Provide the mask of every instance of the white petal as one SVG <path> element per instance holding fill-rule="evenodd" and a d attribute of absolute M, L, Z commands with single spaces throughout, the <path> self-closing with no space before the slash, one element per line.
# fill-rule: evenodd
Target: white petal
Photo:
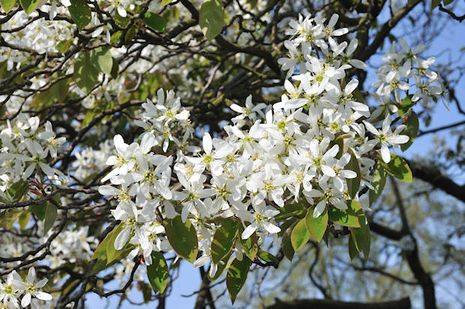
<path fill-rule="evenodd" d="M 131 230 L 131 228 L 129 227 L 125 227 L 118 235 L 115 240 L 114 247 L 117 250 L 121 250 L 127 242 L 129 238 Z"/>
<path fill-rule="evenodd" d="M 390 152 L 387 146 L 388 145 L 382 145 L 381 148 L 381 154 L 382 158 L 385 163 L 389 163 L 390 161 Z"/>
<path fill-rule="evenodd" d="M 315 218 L 320 216 L 324 211 L 326 206 L 326 202 L 325 200 L 321 200 L 317 205 L 314 210 L 313 215 Z"/>
<path fill-rule="evenodd" d="M 267 232 L 268 231 L 271 234 L 275 234 L 281 231 L 281 229 L 273 224 L 269 222 L 263 222 L 263 226 Z"/>
<path fill-rule="evenodd" d="M 116 188 L 108 185 L 103 185 L 98 188 L 98 192 L 103 195 L 106 196 L 111 196 L 118 195 L 120 192 L 121 191 Z"/>
<path fill-rule="evenodd" d="M 21 301 L 21 306 L 25 308 L 26 307 L 30 304 L 31 300 L 31 295 L 32 294 L 28 293 L 24 295 Z"/>
<path fill-rule="evenodd" d="M 324 174 L 330 177 L 335 177 L 336 175 L 335 171 L 330 167 L 326 165 L 322 165 L 321 168 L 321 169 L 323 173 Z"/>
<path fill-rule="evenodd" d="M 38 292 L 34 295 L 39 299 L 44 301 L 48 301 L 52 300 L 52 295 L 48 293 L 42 292 Z"/>
<path fill-rule="evenodd" d="M 346 86 L 344 90 L 344 94 L 347 95 L 351 94 L 357 87 L 359 83 L 359 81 L 355 79 L 352 79 Z"/>
<path fill-rule="evenodd" d="M 408 142 L 409 138 L 408 136 L 404 135 L 400 135 L 396 136 L 391 136 L 388 138 L 388 142 L 391 144 L 395 145 L 396 144 L 403 144 Z"/>
<path fill-rule="evenodd" d="M 257 227 L 255 223 L 249 225 L 243 232 L 241 236 L 243 240 L 244 239 L 247 239 L 256 231 Z"/>
<path fill-rule="evenodd" d="M 205 152 L 205 153 L 210 154 L 212 149 L 212 139 L 209 133 L 208 132 L 204 134 L 202 142 L 203 144 L 203 148 Z"/>

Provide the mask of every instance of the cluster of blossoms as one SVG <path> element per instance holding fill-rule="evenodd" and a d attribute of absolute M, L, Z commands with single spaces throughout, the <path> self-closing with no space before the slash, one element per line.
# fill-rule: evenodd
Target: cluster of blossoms
<path fill-rule="evenodd" d="M 424 50 L 424 46 L 421 45 L 415 48 L 410 48 L 405 40 L 401 38 L 398 43 L 392 45 L 389 52 L 384 55 L 382 64 L 378 70 L 378 81 L 374 84 L 377 88 L 376 93 L 381 98 L 382 102 L 389 102 L 390 107 L 393 112 L 397 112 L 397 108 L 402 105 L 402 101 L 410 90 L 414 90 L 411 100 L 413 103 L 419 101 L 425 108 L 429 108 L 440 98 L 444 91 L 443 85 L 439 75 L 435 72 L 431 68 L 435 61 L 434 56 L 426 59 L 421 58 L 419 54 Z"/>
<path fill-rule="evenodd" d="M 19 114 L 12 122 L 8 121 L 6 127 L 0 133 L 0 191 L 3 192 L 7 190 L 8 186 L 21 180 L 26 180 L 35 173 L 42 176 L 46 176 L 50 179 L 58 177 L 64 178 L 65 177 L 58 169 L 51 167 L 49 163 L 57 158 L 58 149 L 65 143 L 65 137 L 57 137 L 50 122 L 46 122 L 44 126 L 40 126 L 40 121 L 38 117 L 29 117 L 25 114 Z"/>
<path fill-rule="evenodd" d="M 6 61 L 7 65 L 7 69 L 11 70 L 21 66 L 21 64 L 26 62 L 28 57 L 32 55 L 51 54 L 58 52 L 58 48 L 62 42 L 68 42 L 72 43 L 74 39 L 73 33 L 75 26 L 67 22 L 58 20 L 46 21 L 39 19 L 32 22 L 30 20 L 31 16 L 28 16 L 23 10 L 11 16 L 13 17 L 2 25 L 1 37 L 7 43 L 0 48 L 0 62 Z M 38 13 L 34 12 L 32 17 L 37 17 Z"/>
<path fill-rule="evenodd" d="M 25 308 L 29 306 L 32 308 L 43 308 L 46 303 L 52 300 L 52 296 L 48 293 L 42 291 L 42 289 L 46 284 L 48 280 L 45 278 L 37 281 L 35 268 L 31 267 L 28 271 L 27 277 L 24 281 L 16 271 L 11 272 L 6 278 L 5 282 L 0 282 L 0 304 L 9 309 L 21 308 L 19 307 Z"/>
<path fill-rule="evenodd" d="M 348 201 L 361 199 L 358 193 L 352 195 L 348 189 L 350 180 L 359 179 L 362 188 L 371 187 L 373 168 L 379 156 L 386 164 L 391 160 L 390 148 L 409 142 L 409 137 L 402 134 L 405 125 L 392 123 L 393 114 L 382 106 L 374 111 L 357 96 L 358 81 L 350 77 L 349 69 L 366 67 L 364 63 L 351 57 L 357 46 L 357 41 L 338 42 L 336 38 L 347 33 L 348 29 L 335 29 L 337 14 L 327 22 L 323 17 L 301 19 L 291 23 L 290 40 L 285 43 L 289 53 L 288 57 L 279 60 L 284 69 L 289 71 L 281 101 L 271 106 L 252 103 L 251 98 L 247 99 L 245 108 L 234 104 L 231 109 L 240 113 L 224 128 L 225 138 L 216 138 L 207 133 L 203 135 L 201 148 L 193 146 L 193 131 L 188 120 L 189 112 L 183 108 L 173 92 L 166 94 L 159 89 L 156 105 L 150 101 L 143 105 L 144 112 L 136 124 L 145 129 L 138 142 L 125 143 L 122 136 L 115 136 L 114 143 L 117 153 L 106 162 L 114 168 L 102 181 L 110 180 L 110 184 L 99 187 L 100 194 L 118 201 L 113 216 L 125 226 L 116 238 L 114 247 L 121 250 L 129 240 L 134 247 L 133 254 L 143 254 L 147 264 L 151 263 L 150 252 L 171 250 L 162 224 L 164 219 L 180 215 L 183 221 L 191 220 L 197 232 L 201 254 L 194 265 L 203 265 L 210 260 L 212 238 L 218 226 L 214 218 L 235 218 L 242 223 L 241 239 L 247 239 L 255 233 L 260 244 L 268 236 L 281 232 L 275 217 L 284 204 L 302 202 L 312 210 L 315 218 L 329 208 L 347 209 Z M 229 260 L 242 257 L 243 251 L 238 241 Z M 349 167 L 351 161 L 356 162 L 357 168 Z"/>
<path fill-rule="evenodd" d="M 92 257 L 93 251 L 97 244 L 97 239 L 93 236 L 88 236 L 88 226 L 77 228 L 72 226 L 67 230 L 65 230 L 56 237 L 51 243 L 50 250 L 52 256 L 51 261 L 51 266 L 54 268 L 61 266 L 68 263 L 77 263 L 80 261 L 88 261 Z"/>

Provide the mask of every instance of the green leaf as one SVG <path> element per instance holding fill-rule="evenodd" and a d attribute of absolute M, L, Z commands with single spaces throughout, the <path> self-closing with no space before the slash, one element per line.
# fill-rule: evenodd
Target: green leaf
<path fill-rule="evenodd" d="M 227 264 L 231 255 L 231 254 L 229 255 L 218 263 L 217 265 L 216 263 L 217 269 L 213 277 L 209 275 L 210 282 L 211 280 L 212 282 L 218 279 L 222 274 L 228 265 Z"/>
<path fill-rule="evenodd" d="M 322 240 L 327 228 L 328 222 L 328 213 L 326 209 L 319 217 L 315 218 L 313 215 L 313 208 L 309 208 L 305 219 L 306 225 L 306 227 L 310 235 L 310 240 L 317 242 L 319 242 Z"/>
<path fill-rule="evenodd" d="M 92 17 L 91 11 L 87 4 L 85 0 L 71 0 L 71 4 L 68 8 L 71 16 L 73 20 L 76 24 L 79 30 L 83 30 L 90 22 Z"/>
<path fill-rule="evenodd" d="M 225 219 L 221 225 L 215 232 L 211 246 L 211 251 L 212 261 L 216 264 L 228 255 L 231 251 L 233 247 L 238 234 L 239 229 L 239 225 L 237 221 L 231 218 L 227 218 L 229 219 Z"/>
<path fill-rule="evenodd" d="M 20 215 L 20 210 L 18 209 L 8 209 L 1 212 L 0 213 L 0 227 L 3 227 L 7 229 L 11 229 L 13 225 L 17 220 Z"/>
<path fill-rule="evenodd" d="M 352 179 L 347 179 L 347 181 L 348 191 L 351 198 L 355 198 L 356 195 L 360 187 L 361 178 L 361 174 L 358 160 L 352 150 L 350 150 L 351 159 L 350 160 L 346 167 L 348 169 L 354 171 L 357 175 L 358 176 Z"/>
<path fill-rule="evenodd" d="M 34 95 L 32 99 L 31 106 L 39 110 L 52 105 L 57 101 L 61 103 L 64 102 L 69 89 L 69 79 L 61 79 L 61 80 L 54 82 L 47 90 L 39 92 Z"/>
<path fill-rule="evenodd" d="M 110 49 L 103 49 L 97 52 L 97 61 L 102 72 L 103 72 L 110 75 L 112 73 L 113 65 L 113 59 L 111 54 Z"/>
<path fill-rule="evenodd" d="M 117 230 L 118 235 L 121 230 L 122 230 L 123 226 L 122 222 L 120 224 L 113 228 L 98 245 L 93 254 L 92 259 L 99 259 L 103 258 L 106 262 L 107 256 L 107 251 L 110 243 L 111 243 L 113 248 L 114 248 L 114 239 L 117 237 L 113 235 Z M 113 242 L 110 241 L 113 239 Z"/>
<path fill-rule="evenodd" d="M 55 221 L 57 217 L 57 207 L 52 203 L 48 203 L 45 209 L 44 228 L 44 235 L 52 228 Z"/>
<path fill-rule="evenodd" d="M 178 216 L 174 218 L 166 220 L 165 228 L 168 240 L 176 253 L 180 256 L 192 263 L 196 260 L 198 251 L 198 240 L 196 231 L 190 220 L 188 219 L 183 223 L 181 218 L 182 217 Z"/>
<path fill-rule="evenodd" d="M 218 0 L 205 0 L 202 5 L 199 12 L 200 16 L 199 24 L 204 34 L 208 40 L 213 40 L 216 36 L 220 34 L 225 24 L 224 17 L 224 10 L 220 1 Z"/>
<path fill-rule="evenodd" d="M 306 226 L 306 218 L 302 218 L 304 219 L 299 220 L 292 230 L 291 235 L 291 240 L 292 246 L 296 252 L 297 251 L 298 251 L 306 245 L 306 244 L 310 239 L 310 234 Z"/>
<path fill-rule="evenodd" d="M 152 259 L 152 264 L 147 267 L 147 275 L 150 283 L 153 289 L 163 294 L 168 284 L 168 266 L 163 254 L 161 252 L 157 252 L 153 251 L 151 255 Z"/>
<path fill-rule="evenodd" d="M 29 15 L 33 12 L 42 4 L 41 0 L 19 0 L 21 6 L 26 13 L 28 15 Z"/>
<path fill-rule="evenodd" d="M 257 236 L 254 232 L 249 238 L 245 240 L 241 239 L 241 243 L 244 251 L 250 260 L 254 260 L 257 255 L 259 248 L 257 241 Z"/>
<path fill-rule="evenodd" d="M 242 288 L 246 281 L 249 270 L 252 262 L 248 258 L 244 256 L 242 261 L 237 260 L 236 258 L 229 268 L 227 275 L 226 282 L 227 288 L 232 302 L 233 304 L 238 294 Z"/>
<path fill-rule="evenodd" d="M 403 116 L 410 111 L 410 110 L 415 104 L 416 103 L 411 100 L 412 96 L 408 96 L 403 99 L 402 99 L 400 107 L 398 111 L 399 116 Z"/>
<path fill-rule="evenodd" d="M 284 220 L 288 218 L 295 217 L 301 218 L 305 217 L 306 212 L 306 208 L 303 205 L 303 203 L 289 203 L 284 206 L 279 208 L 280 214 L 279 214 L 274 218 L 278 221 L 280 221 Z"/>
<path fill-rule="evenodd" d="M 382 162 L 383 166 L 386 171 L 386 172 L 402 181 L 407 182 L 412 182 L 413 178 L 413 176 L 409 166 L 407 162 L 402 158 L 391 153 L 391 159 L 389 163 Z"/>
<path fill-rule="evenodd" d="M 90 52 L 83 52 L 79 54 L 74 65 L 74 73 L 73 78 L 78 86 L 88 94 L 98 82 L 98 76 L 101 71 L 100 67 L 97 60 L 97 56 L 95 51 Z"/>
<path fill-rule="evenodd" d="M 248 4 L 252 7 L 250 8 L 255 8 L 257 4 L 258 0 L 248 0 L 245 2 L 250 3 Z"/>
<path fill-rule="evenodd" d="M 370 250 L 370 231 L 369 226 L 365 218 L 360 218 L 360 228 L 356 228 L 350 229 L 350 237 L 357 252 L 362 253 L 366 261 L 368 259 Z M 349 255 L 351 250 L 349 246 Z M 350 247 L 350 242 L 349 245 Z"/>
<path fill-rule="evenodd" d="M 351 227 L 360 227 L 359 218 L 361 217 L 365 218 L 362 208 L 359 202 L 353 200 L 348 202 L 348 208 L 344 210 L 341 210 L 337 208 L 333 207 L 328 208 L 329 220 L 334 223 L 344 226 Z"/>
<path fill-rule="evenodd" d="M 0 0 L 1 7 L 2 7 L 6 14 L 7 13 L 16 5 L 16 0 Z"/>
<path fill-rule="evenodd" d="M 33 214 L 37 216 L 38 219 L 42 221 L 43 220 L 45 219 L 46 210 L 48 203 L 49 202 L 43 202 L 45 203 L 30 206 L 29 209 Z"/>
<path fill-rule="evenodd" d="M 386 181 L 386 174 L 383 166 L 380 161 L 378 161 L 375 166 L 372 183 L 373 188 L 374 189 L 369 191 L 369 200 L 371 206 L 381 194 L 384 188 Z"/>
<path fill-rule="evenodd" d="M 13 202 L 18 202 L 25 196 L 28 191 L 29 187 L 28 182 L 23 180 L 21 180 L 13 184 L 7 189 L 7 193 L 11 198 Z"/>
<path fill-rule="evenodd" d="M 144 303 L 145 304 L 149 303 L 151 299 L 152 295 L 152 289 L 150 285 L 144 282 L 139 282 L 140 286 L 140 288 L 142 292 Z"/>
<path fill-rule="evenodd" d="M 291 229 L 287 229 L 282 238 L 282 250 L 284 254 L 285 257 L 290 261 L 292 261 L 295 251 L 292 245 L 291 238 Z"/>
<path fill-rule="evenodd" d="M 125 227 L 125 223 L 121 223 L 115 227 L 107 236 L 105 239 L 107 239 L 108 238 L 105 249 L 107 265 L 118 259 L 120 250 L 116 250 L 114 245 L 117 237 Z"/>
<path fill-rule="evenodd" d="M 127 17 L 123 17 L 116 12 L 112 17 L 115 22 L 117 26 L 123 29 L 127 29 L 126 28 L 129 24 L 130 23 L 130 19 Z"/>
<path fill-rule="evenodd" d="M 163 32 L 166 30 L 166 26 L 167 22 L 164 17 L 160 16 L 160 15 L 149 12 L 148 12 L 144 14 L 144 16 L 143 20 L 146 25 L 152 29 L 159 32 Z"/>
<path fill-rule="evenodd" d="M 360 254 L 359 253 L 352 237 L 349 237 L 348 246 L 349 256 L 351 260 L 351 261 L 356 257 Z"/>
<path fill-rule="evenodd" d="M 264 250 L 262 250 L 260 249 L 257 255 L 261 260 L 272 265 L 275 269 L 276 268 L 279 266 L 279 260 L 277 257 L 270 253 Z"/>
<path fill-rule="evenodd" d="M 404 151 L 408 149 L 414 141 L 418 133 L 419 127 L 419 122 L 417 114 L 415 112 L 411 111 L 408 115 L 404 117 L 404 124 L 406 125 L 406 129 L 402 130 L 402 134 L 405 135 L 409 136 L 409 140 L 407 143 L 400 145 L 401 150 Z"/>
<path fill-rule="evenodd" d="M 18 222 L 20 226 L 21 230 L 25 230 L 26 229 L 28 224 L 30 220 L 30 212 L 24 209 L 23 210 L 19 216 L 18 221 Z"/>
<path fill-rule="evenodd" d="M 171 3 L 173 0 L 162 0 L 160 4 L 161 6 L 165 6 Z"/>
<path fill-rule="evenodd" d="M 431 8 L 432 10 L 438 6 L 441 2 L 443 0 L 432 0 L 431 3 Z"/>

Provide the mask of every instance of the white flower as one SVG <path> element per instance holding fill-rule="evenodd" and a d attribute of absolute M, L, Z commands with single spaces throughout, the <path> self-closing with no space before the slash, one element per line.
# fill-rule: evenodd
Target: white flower
<path fill-rule="evenodd" d="M 255 212 L 252 223 L 246 227 L 241 235 L 242 239 L 248 239 L 255 231 L 260 230 L 261 232 L 265 231 L 271 234 L 275 234 L 281 231 L 279 227 L 274 224 L 270 222 L 274 216 L 276 216 L 280 212 L 270 207 L 266 207 L 263 203 L 259 204 L 253 206 Z"/>
<path fill-rule="evenodd" d="M 31 268 L 29 268 L 27 277 L 25 282 L 22 282 L 20 289 L 25 291 L 25 293 L 22 298 L 21 303 L 21 307 L 27 307 L 31 303 L 31 299 L 36 298 L 43 301 L 48 301 L 52 300 L 51 294 L 41 291 L 41 290 L 45 285 L 49 279 L 44 278 L 36 282 L 36 274 L 35 270 L 32 266 Z"/>
<path fill-rule="evenodd" d="M 407 143 L 409 139 L 409 137 L 405 135 L 399 135 L 400 132 L 405 129 L 405 125 L 401 125 L 396 128 L 394 132 L 392 132 L 390 127 L 391 121 L 389 117 L 386 117 L 383 122 L 382 129 L 380 130 L 376 129 L 370 122 L 364 121 L 365 127 L 370 133 L 374 134 L 378 141 L 381 146 L 381 157 L 385 163 L 390 163 L 390 155 L 389 146 L 395 146 Z"/>

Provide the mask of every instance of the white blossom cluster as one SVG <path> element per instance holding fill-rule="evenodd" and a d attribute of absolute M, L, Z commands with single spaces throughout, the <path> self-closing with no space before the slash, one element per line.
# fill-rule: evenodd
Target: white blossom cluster
<path fill-rule="evenodd" d="M 285 204 L 303 201 L 313 209 L 313 216 L 318 217 L 329 207 L 345 210 L 349 200 L 361 198 L 356 194 L 352 197 L 348 191 L 348 182 L 356 178 L 360 179 L 362 187 L 371 187 L 372 172 L 378 156 L 387 164 L 391 158 L 389 149 L 408 142 L 408 136 L 401 134 L 406 126 L 393 122 L 394 114 L 380 111 L 369 107 L 357 93 L 358 81 L 351 77 L 351 69 L 365 67 L 364 63 L 351 57 L 357 46 L 356 40 L 337 42 L 338 37 L 347 33 L 348 29 L 334 29 L 338 18 L 335 14 L 328 22 L 323 18 L 302 18 L 291 23 L 290 38 L 285 44 L 290 54 L 279 61 L 289 73 L 284 85 L 286 92 L 280 101 L 271 107 L 264 104 L 253 104 L 250 97 L 245 106 L 231 105 L 232 109 L 240 114 L 224 130 L 224 138 L 216 138 L 207 133 L 203 134 L 201 150 L 194 147 L 188 111 L 182 107 L 173 92 L 166 93 L 159 89 L 156 105 L 150 101 L 143 105 L 144 112 L 136 124 L 145 129 L 138 142 L 126 143 L 120 135 L 114 136 L 116 155 L 109 158 L 106 163 L 114 168 L 103 180 L 111 183 L 98 188 L 101 194 L 118 202 L 112 213 L 115 219 L 122 221 L 125 227 L 116 238 L 115 249 L 121 249 L 129 240 L 149 265 L 151 250 L 170 250 L 161 225 L 163 218 L 172 218 L 180 214 L 184 222 L 188 217 L 195 225 L 202 255 L 194 265 L 203 265 L 209 261 L 212 238 L 218 226 L 210 219 L 233 217 L 241 221 L 243 226 L 242 238 L 246 239 L 255 233 L 261 242 L 268 236 L 281 231 L 274 218 Z M 242 256 L 241 244 L 237 244 L 231 259 Z M 359 172 L 348 166 L 351 159 L 357 162 Z"/>
<path fill-rule="evenodd" d="M 396 102 L 397 105 L 391 103 L 390 108 L 395 112 L 409 90 L 414 90 L 411 100 L 413 103 L 419 101 L 425 108 L 432 107 L 432 103 L 436 102 L 443 93 L 444 89 L 439 75 L 435 72 L 431 68 L 435 61 L 434 57 L 424 59 L 419 55 L 424 49 L 423 44 L 414 48 L 409 47 L 407 42 L 400 37 L 398 44 L 393 44 L 388 53 L 385 54 L 382 65 L 378 68 L 378 81 L 374 84 L 377 88 L 375 93 L 380 96 L 383 102 Z"/>
<path fill-rule="evenodd" d="M 26 62 L 31 55 L 57 53 L 59 44 L 68 41 L 72 42 L 74 39 L 74 30 L 75 26 L 65 21 L 57 20 L 53 20 L 49 21 L 41 19 L 33 20 L 31 23 L 31 18 L 37 17 L 37 12 L 32 13 L 32 16 L 28 16 L 23 10 L 15 14 L 6 22 L 2 26 L 1 38 L 7 43 L 0 47 L 0 62 L 6 61 L 8 70 L 16 69 Z"/>
<path fill-rule="evenodd" d="M 11 184 L 21 180 L 26 180 L 35 173 L 41 176 L 46 176 L 50 179 L 64 176 L 59 170 L 49 165 L 57 156 L 58 150 L 65 142 L 65 137 L 57 137 L 50 122 L 47 122 L 41 127 L 39 117 L 31 117 L 25 114 L 20 114 L 11 121 L 8 121 L 6 126 L 0 133 L 0 191 L 4 192 Z"/>
<path fill-rule="evenodd" d="M 51 266 L 54 268 L 61 266 L 67 263 L 76 263 L 79 261 L 88 261 L 92 257 L 93 251 L 97 244 L 97 239 L 93 236 L 88 235 L 89 226 L 76 228 L 72 226 L 59 234 L 51 243 L 50 249 L 51 255 Z M 45 237 L 45 241 L 48 237 Z"/>
<path fill-rule="evenodd" d="M 44 278 L 37 281 L 35 267 L 30 267 L 27 276 L 24 281 L 16 271 L 11 272 L 6 278 L 4 282 L 0 281 L 0 304 L 5 308 L 11 309 L 31 307 L 32 308 L 44 308 L 47 302 L 52 301 L 52 295 L 41 290 L 47 283 L 48 279 Z"/>

